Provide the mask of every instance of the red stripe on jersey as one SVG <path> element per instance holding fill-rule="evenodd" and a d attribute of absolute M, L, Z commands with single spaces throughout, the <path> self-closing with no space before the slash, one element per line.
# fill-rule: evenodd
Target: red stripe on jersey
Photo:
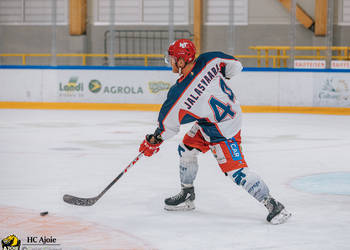
<path fill-rule="evenodd" d="M 185 115 L 189 115 L 197 119 L 201 119 L 200 117 L 186 110 L 182 109 L 180 109 L 179 114 L 179 122 L 181 125 L 181 122 L 185 116 Z"/>

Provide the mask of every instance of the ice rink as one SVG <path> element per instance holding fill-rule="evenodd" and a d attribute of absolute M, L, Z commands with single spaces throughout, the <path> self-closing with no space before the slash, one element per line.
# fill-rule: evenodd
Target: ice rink
<path fill-rule="evenodd" d="M 243 149 L 249 167 L 261 176 L 269 186 L 272 195 L 282 202 L 294 216 L 284 225 L 270 225 L 265 220 L 267 213 L 265 207 L 223 175 L 210 152 L 199 157 L 200 169 L 195 183 L 196 193 L 196 210 L 187 212 L 168 212 L 163 209 L 163 200 L 171 195 L 177 194 L 180 190 L 179 182 L 177 145 L 189 127 L 184 125 L 179 134 L 163 144 L 159 153 L 151 158 L 141 158 L 93 207 L 76 207 L 63 202 L 62 195 L 69 194 L 85 197 L 95 196 L 107 186 L 138 154 L 138 148 L 146 133 L 152 133 L 156 127 L 157 112 L 111 111 L 18 110 L 0 110 L 0 158 L 1 170 L 0 193 L 0 235 L 2 239 L 14 233 L 22 242 L 22 249 L 43 249 L 41 245 L 30 245 L 29 237 L 56 238 L 55 244 L 47 245 L 45 249 L 146 249 L 177 250 L 190 249 L 197 250 L 230 249 L 337 250 L 350 249 L 350 116 L 313 115 L 307 114 L 260 114 L 245 113 L 243 119 Z M 48 215 L 43 217 L 38 214 L 42 211 L 49 211 Z"/>

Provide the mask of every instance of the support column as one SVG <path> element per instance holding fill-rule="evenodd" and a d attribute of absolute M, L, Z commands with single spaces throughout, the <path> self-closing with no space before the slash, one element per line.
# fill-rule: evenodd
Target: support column
<path fill-rule="evenodd" d="M 52 31 L 51 40 L 51 64 L 52 66 L 56 66 L 57 63 L 56 58 L 56 38 L 57 18 L 57 0 L 51 0 L 51 33 Z"/>
<path fill-rule="evenodd" d="M 194 34 L 194 43 L 195 45 L 197 50 L 197 54 L 200 54 L 201 52 L 202 29 L 203 17 L 203 1 L 201 0 L 194 0 L 194 22 L 193 26 Z"/>
<path fill-rule="evenodd" d="M 87 5 L 86 0 L 70 0 L 69 3 L 69 19 L 70 35 L 84 35 L 86 32 L 86 25 Z"/>
<path fill-rule="evenodd" d="M 312 30 L 310 31 L 314 31 L 314 20 L 302 9 L 300 5 L 296 4 L 296 11 L 295 9 L 296 15 L 296 19 L 306 28 Z M 291 11 L 292 1 L 293 0 L 279 0 L 284 7 L 288 9 L 287 10 Z"/>
<path fill-rule="evenodd" d="M 289 68 L 294 68 L 295 53 L 296 39 L 296 17 L 297 7 L 296 0 L 290 0 L 290 7 L 289 5 L 290 11 L 290 26 L 289 30 L 290 48 L 290 59 Z"/>
<path fill-rule="evenodd" d="M 174 32 L 174 0 L 169 0 L 169 8 L 168 25 L 168 44 L 171 44 L 174 40 L 175 39 Z"/>
<path fill-rule="evenodd" d="M 229 7 L 228 5 L 229 11 L 229 26 L 228 35 L 229 33 L 228 42 L 228 48 L 229 54 L 233 55 L 234 54 L 235 44 L 235 32 L 234 15 L 234 6 L 235 0 L 231 0 L 230 2 L 229 0 Z"/>
<path fill-rule="evenodd" d="M 326 37 L 327 55 L 327 61 L 326 59 L 327 64 L 327 68 L 331 68 L 332 55 L 333 37 L 333 26 L 334 8 L 334 2 L 333 0 L 329 0 L 328 2 L 327 0 L 327 10 L 326 27 L 327 25 L 326 32 Z"/>
<path fill-rule="evenodd" d="M 327 11 L 328 3 L 327 5 L 328 0 L 316 0 L 315 3 L 315 35 L 318 36 L 325 36 L 327 31 Z"/>
<path fill-rule="evenodd" d="M 114 59 L 115 49 L 114 33 L 115 25 L 115 12 L 116 0 L 109 0 L 110 8 L 110 14 L 109 18 L 110 18 L 109 37 L 108 44 L 109 42 L 109 52 L 108 65 L 111 66 L 115 66 L 115 57 Z"/>

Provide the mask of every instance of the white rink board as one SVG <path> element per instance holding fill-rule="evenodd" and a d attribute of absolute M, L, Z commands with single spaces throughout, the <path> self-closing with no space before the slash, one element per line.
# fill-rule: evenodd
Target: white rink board
<path fill-rule="evenodd" d="M 0 69 L 1 86 L 0 101 L 5 102 L 61 102 L 118 103 L 161 104 L 165 100 L 167 92 L 176 79 L 176 75 L 167 70 L 123 70 L 117 69 L 113 70 L 55 69 Z M 301 106 L 350 107 L 350 73 L 320 72 L 305 72 L 263 71 L 259 72 L 253 71 L 245 71 L 228 82 L 236 94 L 242 105 L 293 106 Z"/>
<path fill-rule="evenodd" d="M 43 102 L 81 102 L 104 103 L 136 103 L 159 104 L 165 99 L 166 94 L 172 83 L 177 79 L 166 71 L 111 70 L 43 70 L 43 81 L 47 83 L 43 91 Z M 91 87 L 89 87 L 93 82 L 101 84 L 101 89 L 95 93 Z M 77 79 L 75 83 L 77 87 L 74 89 L 66 89 L 73 78 Z"/>
<path fill-rule="evenodd" d="M 38 101 L 42 101 L 42 70 L 31 70 L 33 69 L 25 70 L 26 69 L 18 70 L 14 70 L 0 69 L 1 88 L 0 95 L 0 101 L 16 101 L 20 102 L 25 101 L 31 101 L 33 102 Z"/>

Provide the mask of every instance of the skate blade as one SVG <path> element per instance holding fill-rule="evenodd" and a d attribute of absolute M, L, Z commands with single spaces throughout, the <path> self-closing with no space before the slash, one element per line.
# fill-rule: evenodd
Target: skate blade
<path fill-rule="evenodd" d="M 282 211 L 273 218 L 271 219 L 270 223 L 274 225 L 282 224 L 286 222 L 291 216 L 291 213 L 289 212 L 285 209 L 282 210 Z"/>
<path fill-rule="evenodd" d="M 187 211 L 194 210 L 195 208 L 195 206 L 193 202 L 191 201 L 187 201 L 179 205 L 175 206 L 169 205 L 165 205 L 164 208 L 165 210 L 170 211 Z"/>

